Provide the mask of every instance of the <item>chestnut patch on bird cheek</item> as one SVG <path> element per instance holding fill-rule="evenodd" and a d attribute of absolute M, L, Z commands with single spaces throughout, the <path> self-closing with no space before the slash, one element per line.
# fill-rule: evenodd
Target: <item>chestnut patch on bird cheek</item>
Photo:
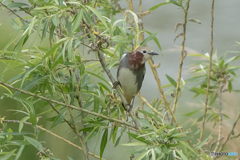
<path fill-rule="evenodd" d="M 139 69 L 143 68 L 145 64 L 143 63 L 144 64 L 140 63 L 143 61 L 144 55 L 140 52 L 136 51 L 138 52 L 133 52 L 129 54 L 130 58 L 129 59 L 129 63 L 131 67 L 135 69 Z"/>

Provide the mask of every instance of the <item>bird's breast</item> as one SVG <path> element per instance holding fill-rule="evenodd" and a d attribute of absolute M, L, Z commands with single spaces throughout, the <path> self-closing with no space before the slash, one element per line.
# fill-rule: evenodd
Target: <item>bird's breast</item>
<path fill-rule="evenodd" d="M 122 89 L 125 95 L 133 95 L 137 94 L 138 90 L 137 75 L 133 73 L 134 72 L 127 68 L 125 68 L 124 67 L 119 70 L 118 78 L 117 76 L 119 82 L 120 82 Z"/>

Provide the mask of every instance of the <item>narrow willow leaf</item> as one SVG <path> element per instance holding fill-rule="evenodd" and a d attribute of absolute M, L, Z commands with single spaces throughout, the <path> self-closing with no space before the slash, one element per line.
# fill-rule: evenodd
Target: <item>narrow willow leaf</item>
<path fill-rule="evenodd" d="M 108 128 L 106 128 L 103 134 L 100 146 L 100 159 L 101 159 L 106 146 L 108 138 Z"/>
<path fill-rule="evenodd" d="M 176 88 L 177 86 L 177 82 L 172 78 L 166 74 L 165 74 L 170 83 Z"/>
<path fill-rule="evenodd" d="M 123 42 L 126 43 L 130 43 L 131 41 L 127 39 L 127 38 L 120 35 L 116 35 L 116 36 L 111 37 L 111 41 L 112 39 L 113 41 L 123 43 Z"/>
<path fill-rule="evenodd" d="M 158 37 L 154 37 L 153 39 L 154 41 L 157 45 L 160 51 L 162 50 L 161 46 L 158 39 L 156 38 Z M 152 33 L 148 31 L 144 30 L 142 30 L 150 35 L 152 35 Z"/>
<path fill-rule="evenodd" d="M 96 15 L 106 28 L 108 27 L 106 21 L 105 20 L 99 12 L 93 8 L 89 6 L 86 7 L 90 10 Z"/>
<path fill-rule="evenodd" d="M 90 74 L 102 80 L 107 84 L 110 86 L 111 86 L 109 82 L 104 78 L 92 72 L 88 72 L 88 70 L 86 73 Z"/>
<path fill-rule="evenodd" d="M 98 113 L 99 109 L 99 101 L 98 97 L 94 96 L 94 112 Z"/>
<path fill-rule="evenodd" d="M 196 111 L 189 112 L 185 114 L 182 115 L 186 116 L 190 116 L 198 112 L 199 111 L 200 111 L 200 109 L 198 110 L 194 110 Z"/>
<path fill-rule="evenodd" d="M 34 147 L 43 153 L 45 153 L 43 149 L 43 148 L 42 144 L 38 141 L 30 137 L 24 136 L 24 139 L 34 146 Z"/>
<path fill-rule="evenodd" d="M 158 4 L 150 8 L 149 11 L 153 11 L 160 7 L 160 6 L 171 3 L 169 2 L 165 2 Z"/>
<path fill-rule="evenodd" d="M 151 36 L 149 36 L 142 41 L 140 45 L 145 46 L 147 43 L 148 42 L 152 40 L 156 37 L 157 33 L 158 32 L 151 34 L 149 35 Z"/>
<path fill-rule="evenodd" d="M 179 154 L 182 159 L 183 160 L 188 160 L 188 158 L 181 152 L 183 151 L 176 150 L 178 154 Z"/>
<path fill-rule="evenodd" d="M 31 35 L 32 30 L 34 26 L 36 18 L 36 17 L 35 15 L 31 21 L 28 32 L 28 35 Z"/>
<path fill-rule="evenodd" d="M 25 80 L 29 75 L 31 72 L 35 71 L 38 67 L 42 65 L 43 64 L 41 64 L 37 65 L 36 67 L 34 67 L 27 69 L 26 73 L 25 74 L 22 79 L 22 83 L 21 83 L 20 87 L 22 90 L 23 84 Z"/>
<path fill-rule="evenodd" d="M 25 122 L 31 117 L 27 116 L 23 118 L 22 119 L 19 123 L 19 133 L 21 133 L 23 126 L 24 122 Z"/>
<path fill-rule="evenodd" d="M 136 160 L 140 160 L 144 159 L 144 157 L 148 155 L 149 150 L 145 152 L 140 155 Z"/>
<path fill-rule="evenodd" d="M 9 159 L 14 153 L 17 149 L 15 149 L 9 152 L 3 156 L 0 157 L 1 159 L 2 160 L 9 160 Z"/>
<path fill-rule="evenodd" d="M 25 3 L 16 2 L 12 2 L 8 5 L 6 5 L 10 8 L 16 8 L 17 6 L 17 8 L 25 6 L 29 6 L 29 5 Z"/>
<path fill-rule="evenodd" d="M 196 146 L 195 149 L 200 148 L 207 142 L 210 137 L 211 137 L 212 133 L 208 136 L 208 137 Z"/>
<path fill-rule="evenodd" d="M 21 147 L 19 148 L 15 158 L 15 160 L 18 160 L 20 157 L 24 148 L 25 148 L 25 145 L 21 145 Z"/>
<path fill-rule="evenodd" d="M 47 19 L 44 25 L 42 32 L 42 36 L 41 41 L 43 41 L 44 37 L 45 39 L 46 34 L 49 24 L 49 19 Z"/>
<path fill-rule="evenodd" d="M 55 117 L 54 121 L 51 126 L 50 129 L 51 129 L 59 124 L 63 122 L 64 117 L 67 111 L 61 113 L 59 113 L 58 116 Z"/>
<path fill-rule="evenodd" d="M 52 23 L 57 27 L 59 24 L 60 23 L 59 20 L 58 14 L 55 14 L 52 18 Z"/>
<path fill-rule="evenodd" d="M 121 145 L 128 146 L 146 146 L 147 144 L 146 143 L 138 142 L 135 142 L 131 143 L 123 144 Z"/>
<path fill-rule="evenodd" d="M 230 93 L 232 90 L 232 81 L 228 81 L 228 89 Z"/>
<path fill-rule="evenodd" d="M 73 23 L 72 28 L 72 33 L 74 33 L 77 29 L 78 28 L 80 27 L 80 24 L 82 20 L 83 13 L 82 8 L 80 11 L 76 16 Z"/>
<path fill-rule="evenodd" d="M 52 54 L 56 54 L 55 53 L 60 45 L 69 39 L 69 37 L 65 37 L 67 38 L 64 38 L 56 42 L 53 46 L 45 55 L 42 59 L 43 60 Z"/>
<path fill-rule="evenodd" d="M 206 94 L 206 90 L 202 88 L 193 87 L 192 89 L 196 91 L 197 93 L 202 94 Z"/>

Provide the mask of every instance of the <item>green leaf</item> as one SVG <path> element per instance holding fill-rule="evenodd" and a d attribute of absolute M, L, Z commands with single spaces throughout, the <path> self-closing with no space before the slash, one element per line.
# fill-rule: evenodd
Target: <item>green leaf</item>
<path fill-rule="evenodd" d="M 51 129 L 59 124 L 63 122 L 64 117 L 67 111 L 61 113 L 59 113 L 58 116 L 55 117 L 54 121 L 51 126 L 50 129 Z"/>
<path fill-rule="evenodd" d="M 35 114 L 32 112 L 30 112 L 30 115 L 29 122 L 32 123 L 33 127 L 35 127 L 37 122 L 37 118 Z"/>
<path fill-rule="evenodd" d="M 24 136 L 24 139 L 34 146 L 34 147 L 43 153 L 45 153 L 43 149 L 43 148 L 42 144 L 38 141 L 30 137 Z"/>
<path fill-rule="evenodd" d="M 17 149 L 15 149 L 9 152 L 3 156 L 0 157 L 1 160 L 9 160 L 9 159 L 14 153 Z"/>
<path fill-rule="evenodd" d="M 55 14 L 52 18 L 52 23 L 57 27 L 59 24 L 59 19 L 58 14 Z"/>
<path fill-rule="evenodd" d="M 86 73 L 90 74 L 102 80 L 107 84 L 110 86 L 111 86 L 109 82 L 104 78 L 92 72 L 88 72 L 88 70 Z"/>
<path fill-rule="evenodd" d="M 196 91 L 197 93 L 202 94 L 206 94 L 206 90 L 201 88 L 193 87 L 192 89 Z"/>
<path fill-rule="evenodd" d="M 49 19 L 47 19 L 44 25 L 42 32 L 42 36 L 41 41 L 43 41 L 44 37 L 45 39 L 46 34 L 49 24 Z M 55 26 L 54 25 L 54 27 L 55 27 Z"/>
<path fill-rule="evenodd" d="M 135 142 L 131 143 L 123 144 L 121 145 L 128 146 L 147 146 L 147 144 L 146 143 L 138 142 Z"/>
<path fill-rule="evenodd" d="M 125 37 L 120 35 L 116 35 L 116 36 L 111 37 L 111 41 L 112 40 L 116 42 L 123 43 L 128 43 L 132 42 Z"/>
<path fill-rule="evenodd" d="M 36 18 L 36 17 L 35 15 L 31 21 L 30 25 L 29 26 L 28 35 L 31 35 L 32 30 L 34 26 Z"/>
<path fill-rule="evenodd" d="M 85 6 L 90 10 L 96 15 L 106 28 L 107 28 L 107 24 L 105 20 L 99 12 L 93 8 L 89 6 Z"/>
<path fill-rule="evenodd" d="M 183 152 L 176 149 L 177 153 L 179 154 L 182 159 L 183 160 L 188 160 L 188 158 L 182 153 Z"/>
<path fill-rule="evenodd" d="M 130 136 L 135 139 L 144 143 L 149 143 L 144 139 L 146 138 L 140 137 L 139 138 L 137 134 L 130 133 L 132 132 L 127 132 L 129 136 Z"/>
<path fill-rule="evenodd" d="M 19 148 L 15 158 L 15 160 L 18 160 L 20 157 L 24 148 L 25 148 L 25 145 L 21 145 L 21 147 Z"/>
<path fill-rule="evenodd" d="M 100 159 L 101 159 L 105 148 L 107 143 L 108 135 L 108 128 L 106 128 L 103 134 L 100 147 Z"/>
<path fill-rule="evenodd" d="M 48 51 L 42 59 L 43 60 L 52 54 L 55 54 L 59 46 L 70 38 L 67 37 L 62 39 L 61 39 L 54 44 L 52 48 Z"/>
<path fill-rule="evenodd" d="M 196 111 L 189 112 L 185 114 L 182 115 L 186 116 L 190 116 L 198 112 L 199 111 L 200 111 L 200 109 L 198 110 L 194 110 Z"/>
<path fill-rule="evenodd" d="M 175 80 L 166 74 L 165 74 L 170 83 L 176 88 L 177 86 L 177 84 Z"/>
<path fill-rule="evenodd" d="M 115 147 L 119 144 L 121 137 L 121 135 L 120 135 L 117 140 L 114 146 Z"/>
<path fill-rule="evenodd" d="M 48 77 L 46 76 L 42 77 L 38 77 L 30 81 L 29 81 L 23 85 L 22 89 L 26 91 L 28 91 L 28 90 L 33 88 L 35 86 L 41 81 L 46 79 Z"/>
<path fill-rule="evenodd" d="M 25 6 L 29 6 L 29 5 L 25 3 L 15 2 L 11 2 L 8 6 L 8 8 L 14 8 L 19 7 L 17 8 Z"/>
<path fill-rule="evenodd" d="M 147 151 L 143 153 L 138 157 L 137 158 L 136 160 L 145 160 L 145 158 L 144 157 L 148 155 L 149 150 L 147 150 Z"/>
<path fill-rule="evenodd" d="M 224 60 L 223 58 L 220 62 L 219 67 L 220 70 L 222 70 L 224 65 Z"/>
<path fill-rule="evenodd" d="M 195 149 L 200 148 L 207 142 L 210 137 L 211 137 L 212 133 L 208 136 L 208 137 L 196 146 Z"/>
<path fill-rule="evenodd" d="M 72 32 L 74 33 L 77 29 L 78 27 L 79 29 L 80 23 L 81 23 L 83 14 L 82 9 L 80 11 L 76 16 L 73 23 L 72 28 Z"/>
<path fill-rule="evenodd" d="M 230 93 L 232 90 L 232 81 L 228 81 L 228 89 Z"/>
<path fill-rule="evenodd" d="M 161 6 L 167 4 L 169 4 L 169 2 L 165 2 L 158 4 L 150 8 L 149 11 L 151 11 L 155 10 Z"/>
<path fill-rule="evenodd" d="M 99 109 L 99 100 L 97 96 L 94 96 L 94 112 L 98 113 Z"/>
<path fill-rule="evenodd" d="M 158 37 L 154 37 L 153 39 L 154 41 L 157 45 L 160 51 L 162 50 L 161 46 L 158 39 L 156 38 Z M 142 30 L 150 35 L 152 35 L 152 33 L 148 31 L 144 30 Z"/>
<path fill-rule="evenodd" d="M 148 42 L 152 40 L 156 37 L 157 33 L 158 32 L 151 34 L 149 35 L 151 36 L 149 36 L 143 40 L 140 44 L 141 46 L 145 46 L 147 43 Z"/>

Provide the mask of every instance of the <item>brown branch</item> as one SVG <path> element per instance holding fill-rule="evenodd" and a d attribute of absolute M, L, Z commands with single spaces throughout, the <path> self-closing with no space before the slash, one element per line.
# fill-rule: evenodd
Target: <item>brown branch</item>
<path fill-rule="evenodd" d="M 67 143 L 73 146 L 74 147 L 79 148 L 77 149 L 82 150 L 82 148 L 77 145 L 73 143 L 68 140 L 64 139 L 66 138 L 61 137 L 58 135 L 38 125 L 36 125 L 37 128 L 50 134 L 57 138 L 62 140 Z M 1 118 L 1 122 L 8 123 L 20 123 L 20 121 L 16 120 L 2 120 Z M 98 159 L 100 159 L 100 157 L 90 152 L 88 152 L 88 154 Z M 24 124 L 31 125 L 32 125 L 32 124 L 28 122 L 24 122 Z M 106 160 L 104 159 L 102 158 L 102 160 Z"/>
<path fill-rule="evenodd" d="M 212 0 L 212 4 L 211 17 L 211 44 L 210 49 L 211 47 L 210 56 L 209 66 L 208 77 L 207 87 L 206 94 L 206 98 L 204 112 L 202 123 L 202 125 L 200 135 L 200 142 L 202 141 L 203 133 L 205 125 L 206 113 L 207 113 L 208 99 L 209 89 L 210 85 L 210 81 L 212 66 L 212 62 L 213 46 L 213 30 L 214 14 L 214 2 L 216 1 Z"/>
<path fill-rule="evenodd" d="M 18 88 L 16 88 L 6 83 L 0 81 L 0 84 L 7 87 L 25 94 L 41 99 L 48 102 L 48 101 L 53 103 L 67 107 L 69 107 L 76 110 L 79 110 L 86 113 L 99 117 L 106 119 L 110 121 L 113 121 L 124 125 L 127 126 L 134 128 L 136 127 L 131 124 L 123 121 L 121 121 L 121 120 L 109 117 L 95 112 L 92 112 L 88 110 L 81 108 L 71 105 L 68 104 L 68 105 L 64 103 L 54 100 L 53 100 L 49 98 L 32 93 Z"/>

